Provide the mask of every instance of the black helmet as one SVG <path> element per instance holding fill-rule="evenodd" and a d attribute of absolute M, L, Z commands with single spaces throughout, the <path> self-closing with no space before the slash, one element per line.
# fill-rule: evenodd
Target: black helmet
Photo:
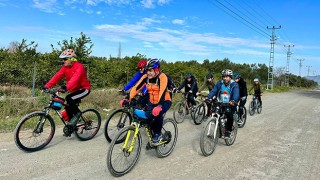
<path fill-rule="evenodd" d="M 223 70 L 221 74 L 223 75 L 221 76 L 228 76 L 232 77 L 233 75 L 233 74 L 232 70 L 228 69 L 224 69 L 226 70 Z"/>
<path fill-rule="evenodd" d="M 240 78 L 241 77 L 240 73 L 236 72 L 235 74 L 234 72 L 233 78 L 236 79 Z"/>
<path fill-rule="evenodd" d="M 145 68 L 147 69 L 151 69 L 160 68 L 160 61 L 157 59 L 148 59 L 147 63 Z"/>
<path fill-rule="evenodd" d="M 206 76 L 206 79 L 213 78 L 213 74 L 212 73 L 208 73 Z"/>
<path fill-rule="evenodd" d="M 186 73 L 185 78 L 188 79 L 186 78 L 191 78 L 192 77 L 192 73 Z"/>

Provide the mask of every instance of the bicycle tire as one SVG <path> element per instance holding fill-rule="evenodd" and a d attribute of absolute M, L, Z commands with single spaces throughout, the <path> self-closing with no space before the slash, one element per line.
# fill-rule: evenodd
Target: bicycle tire
<path fill-rule="evenodd" d="M 205 105 L 202 103 L 198 105 L 197 106 L 195 109 L 194 115 L 192 117 L 193 120 L 195 125 L 200 125 L 204 119 L 205 115 Z"/>
<path fill-rule="evenodd" d="M 225 142 L 227 146 L 229 146 L 233 145 L 235 141 L 237 136 L 238 126 L 237 121 L 233 121 L 232 131 L 230 137 L 230 138 L 225 139 Z"/>
<path fill-rule="evenodd" d="M 257 106 L 257 112 L 259 115 L 262 111 L 262 106 L 261 108 L 260 103 L 258 103 Z"/>
<path fill-rule="evenodd" d="M 242 111 L 243 109 L 243 114 L 241 115 L 243 116 L 239 116 L 240 122 L 240 124 L 238 120 L 238 128 L 243 128 L 245 126 L 247 117 L 247 112 L 246 107 L 243 107 Z M 240 113 L 238 114 L 240 115 Z"/>
<path fill-rule="evenodd" d="M 27 115 L 22 118 L 17 125 L 14 132 L 14 137 L 15 143 L 19 149 L 20 149 L 27 152 L 34 152 L 39 150 L 43 148 L 49 144 L 53 137 L 55 132 L 55 124 L 51 116 L 49 115 L 46 116 L 44 112 L 38 111 L 39 112 L 34 112 Z M 42 119 L 42 118 L 46 118 L 45 123 L 41 129 L 40 127 L 40 132 L 35 132 L 35 129 L 38 124 Z M 25 139 L 23 134 L 27 135 Z M 45 138 L 41 138 L 42 135 Z M 27 144 L 30 143 L 29 145 Z"/>
<path fill-rule="evenodd" d="M 178 124 L 183 122 L 186 115 L 186 110 L 183 103 L 182 102 L 178 102 L 174 107 L 173 116 L 176 123 Z"/>
<path fill-rule="evenodd" d="M 161 158 L 169 156 L 172 152 L 176 144 L 178 135 L 178 128 L 176 123 L 173 119 L 169 118 L 164 120 L 163 126 L 162 130 L 163 138 L 165 138 L 164 136 L 170 136 L 165 139 L 171 139 L 166 143 L 156 147 L 156 151 L 157 157 Z"/>
<path fill-rule="evenodd" d="M 212 154 L 215 150 L 220 135 L 218 134 L 220 133 L 218 129 L 220 128 L 218 127 L 217 126 L 215 133 L 214 131 L 216 124 L 218 121 L 217 117 L 211 117 L 203 130 L 200 137 L 200 147 L 201 151 L 204 156 L 208 156 Z"/>
<path fill-rule="evenodd" d="M 112 141 L 109 147 L 107 154 L 107 166 L 109 171 L 113 176 L 117 177 L 125 175 L 127 173 L 132 170 L 134 166 L 137 162 L 140 156 L 141 149 L 142 143 L 142 139 L 139 131 L 136 137 L 135 142 L 136 143 L 133 149 L 134 150 L 136 150 L 135 155 L 131 158 L 132 162 L 130 163 L 129 164 L 129 159 L 133 153 L 128 153 L 127 150 L 129 147 L 131 143 L 134 136 L 135 127 L 131 126 L 127 126 L 127 127 L 122 128 Z M 126 136 L 129 131 L 130 133 L 126 149 L 123 149 L 123 143 L 116 143 L 118 138 L 122 138 L 123 134 L 124 135 Z M 121 169 L 115 166 L 119 163 L 119 165 L 127 165 L 125 168 Z M 113 152 L 116 151 L 118 152 Z M 125 159 L 120 159 L 123 158 Z"/>
<path fill-rule="evenodd" d="M 101 124 L 101 117 L 98 111 L 94 109 L 86 109 L 82 111 L 82 114 L 78 121 L 75 130 L 74 134 L 75 132 L 76 137 L 82 141 L 86 141 L 92 139 L 98 132 L 100 128 Z"/>
<path fill-rule="evenodd" d="M 255 106 L 253 101 L 251 101 L 249 105 L 249 113 L 252 117 L 255 113 Z"/>
<path fill-rule="evenodd" d="M 104 126 L 104 133 L 106 140 L 110 143 L 113 139 L 114 137 L 123 127 L 128 126 L 130 125 L 132 121 L 132 117 L 130 113 L 126 111 L 122 108 L 118 109 L 117 109 L 110 114 L 107 119 Z M 124 137 L 117 142 L 118 143 L 119 143 L 123 141 L 125 137 Z M 128 117 L 129 119 L 129 120 L 127 119 Z"/>

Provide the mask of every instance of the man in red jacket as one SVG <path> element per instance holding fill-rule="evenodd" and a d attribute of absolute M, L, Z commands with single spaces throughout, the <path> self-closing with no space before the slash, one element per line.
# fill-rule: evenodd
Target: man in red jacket
<path fill-rule="evenodd" d="M 61 79 L 66 78 L 66 85 L 61 86 L 59 90 L 60 92 L 64 92 L 68 91 L 71 93 L 66 96 L 67 105 L 70 105 L 65 107 L 68 116 L 70 120 L 69 123 L 74 128 L 76 124 L 81 115 L 81 111 L 79 109 L 76 104 L 80 102 L 80 100 L 89 95 L 91 86 L 87 76 L 86 71 L 83 65 L 77 61 L 75 53 L 73 49 L 67 49 L 61 53 L 59 57 L 64 63 L 60 70 L 45 84 L 44 88 L 50 88 L 57 84 Z M 72 134 L 67 134 L 65 135 L 69 136 Z"/>

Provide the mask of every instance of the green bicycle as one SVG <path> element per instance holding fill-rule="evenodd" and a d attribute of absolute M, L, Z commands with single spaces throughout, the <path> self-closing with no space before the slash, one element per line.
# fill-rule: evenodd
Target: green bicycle
<path fill-rule="evenodd" d="M 157 144 L 152 144 L 152 136 L 153 134 L 150 128 L 151 123 L 149 119 L 147 119 L 143 110 L 135 109 L 133 115 L 133 120 L 130 126 L 127 126 L 121 129 L 112 141 L 107 154 L 107 166 L 109 171 L 112 175 L 117 177 L 124 175 L 134 168 L 134 166 L 137 162 L 140 156 L 141 149 L 142 145 L 142 139 L 140 131 L 141 127 L 145 129 L 148 139 L 147 147 L 146 145 L 147 150 L 155 149 L 157 156 L 161 158 L 169 156 L 173 150 L 176 144 L 178 134 L 178 130 L 177 125 L 174 120 L 170 118 L 164 119 L 162 131 L 162 140 Z"/>

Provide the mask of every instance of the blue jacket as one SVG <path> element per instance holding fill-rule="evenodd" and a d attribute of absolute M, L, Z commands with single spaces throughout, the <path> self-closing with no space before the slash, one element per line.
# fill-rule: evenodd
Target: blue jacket
<path fill-rule="evenodd" d="M 238 83 L 237 83 L 233 80 L 231 80 L 230 83 L 230 88 L 231 92 L 230 97 L 230 101 L 234 100 L 237 104 L 240 98 L 239 89 Z M 213 91 L 212 89 L 208 95 L 208 98 L 211 99 L 215 96 L 215 97 L 219 98 L 219 96 L 221 92 L 221 88 L 223 84 L 223 80 L 219 80 L 221 81 L 218 81 L 216 85 L 215 84 Z"/>
<path fill-rule="evenodd" d="M 143 73 L 137 72 L 136 74 L 128 83 L 124 88 L 125 92 L 126 91 L 132 88 L 141 78 L 145 73 Z M 147 89 L 145 85 L 142 90 L 142 94 L 144 95 L 147 94 Z"/>

